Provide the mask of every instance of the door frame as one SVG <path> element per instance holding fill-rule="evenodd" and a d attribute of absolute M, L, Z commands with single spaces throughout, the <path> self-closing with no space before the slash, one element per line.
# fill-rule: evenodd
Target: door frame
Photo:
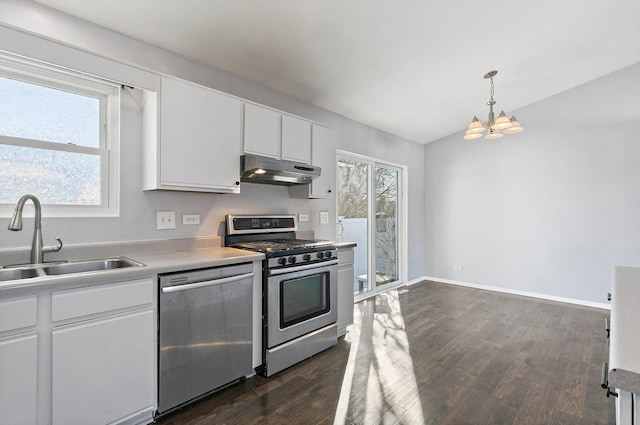
<path fill-rule="evenodd" d="M 408 200 L 406 194 L 408 169 L 406 165 L 399 164 L 364 155 L 342 150 L 336 150 L 336 164 L 339 159 L 344 159 L 365 162 L 371 165 L 368 177 L 370 198 L 368 208 L 368 233 L 367 272 L 368 278 L 375 274 L 375 225 L 374 202 L 370 199 L 375 199 L 375 166 L 390 167 L 398 170 L 398 223 L 398 278 L 396 282 L 379 287 L 373 282 L 375 289 L 361 294 L 355 295 L 354 300 L 355 302 L 372 297 L 382 292 L 402 286 L 407 285 L 408 267 L 408 225 Z M 338 169 L 336 165 L 336 213 L 338 210 Z"/>

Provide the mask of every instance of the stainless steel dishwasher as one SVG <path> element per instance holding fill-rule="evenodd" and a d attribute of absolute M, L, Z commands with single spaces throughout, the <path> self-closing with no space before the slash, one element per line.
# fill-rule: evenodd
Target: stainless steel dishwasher
<path fill-rule="evenodd" d="M 158 413 L 163 413 L 233 381 L 252 373 L 252 325 L 253 267 L 251 263 L 168 274 L 159 276 L 159 396 Z"/>

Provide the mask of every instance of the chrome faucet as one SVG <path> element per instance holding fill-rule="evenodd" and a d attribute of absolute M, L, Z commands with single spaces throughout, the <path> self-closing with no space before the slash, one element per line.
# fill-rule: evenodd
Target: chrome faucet
<path fill-rule="evenodd" d="M 57 252 L 61 250 L 63 245 L 61 239 L 57 236 L 58 246 L 52 246 L 44 247 L 42 239 L 41 208 L 40 202 L 36 196 L 30 194 L 26 194 L 19 199 L 13 215 L 8 227 L 9 230 L 16 231 L 22 230 L 22 215 L 24 204 L 30 199 L 34 205 L 35 210 L 34 225 L 34 232 L 31 250 L 30 262 L 33 264 L 39 264 L 44 262 L 43 257 L 43 253 L 53 252 Z"/>

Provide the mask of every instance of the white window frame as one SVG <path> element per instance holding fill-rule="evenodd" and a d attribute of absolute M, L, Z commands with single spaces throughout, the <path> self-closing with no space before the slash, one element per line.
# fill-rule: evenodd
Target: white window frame
<path fill-rule="evenodd" d="M 375 215 L 374 211 L 375 185 L 375 171 L 376 165 L 398 171 L 398 203 L 397 207 L 398 225 L 398 278 L 395 282 L 379 287 L 375 285 L 375 280 L 371 282 L 374 289 L 354 296 L 354 303 L 372 297 L 381 293 L 407 284 L 408 266 L 408 199 L 406 195 L 408 188 L 408 166 L 383 160 L 373 157 L 342 150 L 336 150 L 336 182 L 339 182 L 337 162 L 341 159 L 357 161 L 369 165 L 368 176 L 369 185 L 368 190 L 369 201 L 368 206 L 368 215 L 367 276 L 375 276 Z M 339 197 L 335 196 L 336 211 L 339 211 Z"/>
<path fill-rule="evenodd" d="M 97 155 L 100 159 L 101 195 L 101 204 L 96 206 L 80 205 L 62 205 L 42 204 L 43 215 L 49 217 L 119 217 L 120 157 L 119 153 L 120 133 L 120 100 L 121 86 L 115 83 L 99 79 L 57 67 L 6 55 L 0 55 L 0 76 L 100 99 L 100 146 L 96 148 L 64 143 L 51 142 L 0 135 L 0 144 L 59 151 Z M 9 218 L 13 213 L 15 204 L 0 204 L 0 218 Z M 25 215 L 32 211 L 25 209 Z"/>

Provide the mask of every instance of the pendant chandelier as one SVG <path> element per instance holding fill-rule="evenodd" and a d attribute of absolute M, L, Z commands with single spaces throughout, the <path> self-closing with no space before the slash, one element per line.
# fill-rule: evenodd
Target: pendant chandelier
<path fill-rule="evenodd" d="M 503 110 L 501 111 L 497 119 L 494 119 L 494 115 L 493 106 L 497 103 L 494 99 L 494 88 L 493 77 L 497 74 L 497 70 L 487 72 L 484 76 L 485 79 L 490 79 L 490 98 L 487 104 L 489 108 L 488 122 L 484 123 L 474 116 L 465 134 L 464 139 L 470 140 L 477 139 L 483 136 L 484 131 L 487 130 L 487 132 L 484 136 L 485 139 L 494 139 L 502 137 L 505 134 L 512 134 L 524 131 L 523 127 L 521 127 L 515 116 L 507 117 Z"/>

